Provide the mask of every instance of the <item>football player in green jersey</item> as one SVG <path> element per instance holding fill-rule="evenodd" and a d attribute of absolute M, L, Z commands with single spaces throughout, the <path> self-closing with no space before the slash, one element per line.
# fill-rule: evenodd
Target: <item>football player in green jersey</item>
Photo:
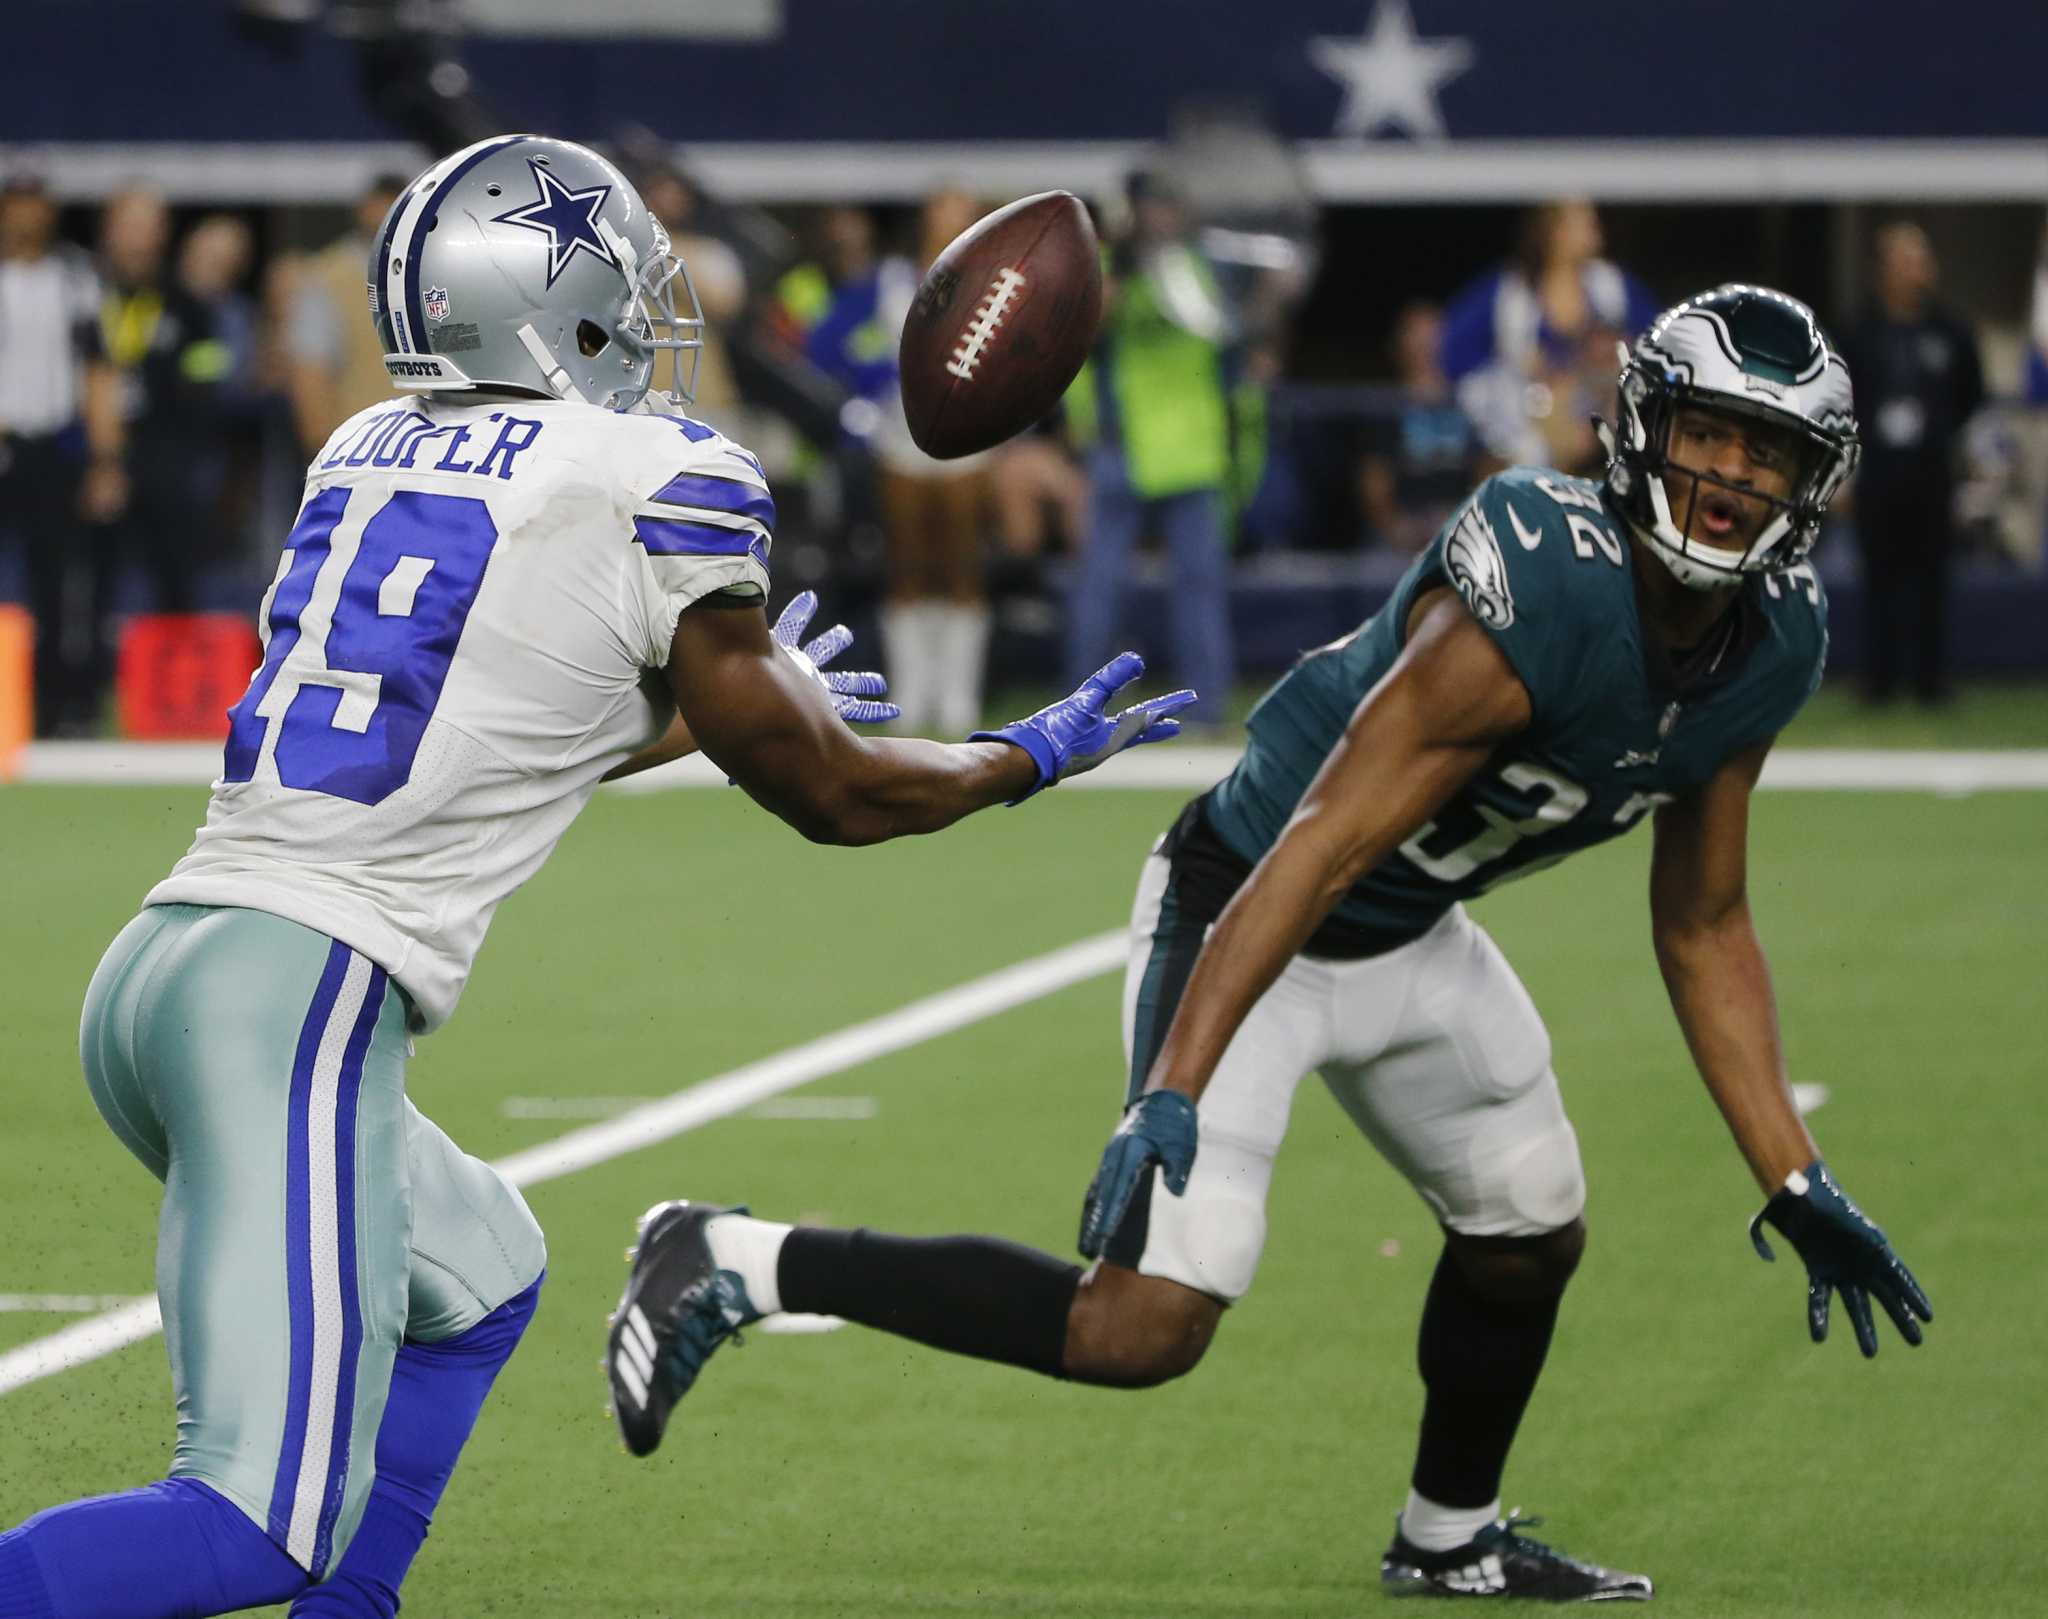
<path fill-rule="evenodd" d="M 1411 1491 L 1381 1569 L 1391 1592 L 1594 1600 L 1649 1597 L 1651 1580 L 1569 1558 L 1500 1518 L 1499 1480 L 1585 1240 L 1583 1172 L 1541 1019 L 1513 970 L 1459 902 L 1653 819 L 1651 923 L 1657 957 L 1695 1063 L 1767 1199 L 1751 1233 L 1768 1220 L 1807 1263 L 1809 1331 L 1822 1340 L 1838 1290 L 1865 1355 L 1877 1352 L 1872 1297 L 1913 1345 L 1930 1305 L 1885 1238 L 1833 1181 L 1787 1091 L 1769 975 L 1746 902 L 1747 805 L 1772 741 L 1816 686 L 1826 652 L 1825 599 L 1805 556 L 1858 451 L 1848 374 L 1806 306 L 1768 289 L 1728 285 L 1672 308 L 1625 355 L 1604 483 L 1518 468 L 1483 483 L 1365 626 L 1304 658 L 1253 710 L 1247 754 L 1229 778 L 1190 804 L 1145 864 L 1123 1019 L 1130 1062 L 1126 1112 L 1086 1196 L 1079 1244 L 1091 1271 L 988 1238 L 915 1239 L 788 1227 L 689 1202 L 649 1211 L 616 1334 L 656 1391 L 623 1426 L 643 1454 L 709 1355 L 737 1325 L 778 1309 L 832 1313 L 943 1347 L 1100 1385 L 1147 1386 L 1188 1372 L 1253 1277 L 1265 1237 L 1264 1198 L 1297 1083 L 1317 1071 L 1365 1135 L 1432 1207 L 1446 1236 L 1419 1331 L 1425 1402 Z"/>

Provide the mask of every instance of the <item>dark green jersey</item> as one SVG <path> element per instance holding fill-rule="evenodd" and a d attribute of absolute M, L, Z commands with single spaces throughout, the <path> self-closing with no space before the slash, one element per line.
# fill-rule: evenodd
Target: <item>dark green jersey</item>
<path fill-rule="evenodd" d="M 1386 605 L 1356 632 L 1305 656 L 1253 709 L 1246 757 L 1207 800 L 1207 823 L 1233 854 L 1253 863 L 1271 846 L 1365 695 L 1396 662 L 1411 607 L 1423 591 L 1450 583 L 1511 663 L 1529 694 L 1533 720 L 1413 836 L 1354 886 L 1331 919 L 1360 949 L 1391 948 L 1423 933 L 1451 904 L 1625 832 L 1658 804 L 1705 782 L 1732 756 L 1777 734 L 1818 683 L 1826 649 L 1825 602 L 1817 577 L 1805 566 L 1748 581 L 1727 634 L 1682 678 L 1644 637 L 1632 569 L 1642 564 L 1595 483 L 1544 470 L 1517 467 L 1485 482 L 1409 569 Z"/>

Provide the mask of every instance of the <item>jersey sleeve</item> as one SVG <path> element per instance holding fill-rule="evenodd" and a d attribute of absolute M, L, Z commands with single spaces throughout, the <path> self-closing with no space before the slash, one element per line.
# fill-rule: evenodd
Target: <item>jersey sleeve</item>
<path fill-rule="evenodd" d="M 1612 632 L 1597 619 L 1606 595 L 1601 586 L 1627 585 L 1620 538 L 1587 486 L 1550 474 L 1552 493 L 1538 486 L 1536 474 L 1516 469 L 1487 480 L 1448 521 L 1435 543 L 1429 567 L 1456 588 L 1467 609 L 1505 655 L 1529 695 L 1534 730 L 1563 721 L 1576 707 L 1581 674 L 1593 663 L 1588 636 Z M 1557 491 L 1568 501 L 1583 499 L 1585 510 L 1569 510 Z M 1573 533 L 1566 526 L 1575 519 L 1585 532 Z"/>
<path fill-rule="evenodd" d="M 715 431 L 685 418 L 663 418 L 673 437 L 653 464 L 660 469 L 637 497 L 632 516 L 633 542 L 638 558 L 648 667 L 665 667 L 680 614 L 694 602 L 719 594 L 741 601 L 765 602 L 769 586 L 768 566 L 776 510 L 759 460 Z"/>
<path fill-rule="evenodd" d="M 1773 672 L 1757 723 L 1744 741 L 1745 746 L 1772 740 L 1789 725 L 1820 685 L 1829 648 L 1828 605 L 1824 588 L 1813 565 L 1803 562 L 1781 573 L 1763 575 L 1760 582 L 1766 612 L 1771 621 L 1771 652 Z"/>

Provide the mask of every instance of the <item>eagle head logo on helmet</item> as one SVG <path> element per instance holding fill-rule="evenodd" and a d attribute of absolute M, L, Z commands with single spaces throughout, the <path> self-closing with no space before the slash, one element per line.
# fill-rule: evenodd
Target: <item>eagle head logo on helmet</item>
<path fill-rule="evenodd" d="M 704 325 L 686 267 L 672 254 L 667 234 L 630 181 L 607 159 L 578 143 L 515 133 L 482 141 L 431 166 L 402 192 L 379 229 L 369 266 L 370 304 L 394 386 L 403 391 L 496 391 L 580 401 L 615 410 L 630 409 L 648 393 L 656 358 L 664 349 L 675 354 L 675 386 L 664 395 L 678 408 L 690 402 Z"/>
<path fill-rule="evenodd" d="M 1622 348 L 1615 421 L 1596 423 L 1608 455 L 1607 490 L 1635 531 L 1681 582 L 1696 589 L 1721 589 L 1753 573 L 1783 571 L 1810 553 L 1826 508 L 1855 467 L 1860 453 L 1848 368 L 1806 305 L 1777 290 L 1731 283 L 1685 301 L 1661 313 L 1631 349 Z M 1729 483 L 1711 470 L 1684 463 L 1672 453 L 1673 425 L 1684 413 L 1706 413 L 1752 441 L 1767 441 L 1782 453 L 1785 488 L 1781 494 L 1747 483 Z M 1747 536 L 1701 532 L 1700 511 L 1718 501 L 1762 513 Z"/>

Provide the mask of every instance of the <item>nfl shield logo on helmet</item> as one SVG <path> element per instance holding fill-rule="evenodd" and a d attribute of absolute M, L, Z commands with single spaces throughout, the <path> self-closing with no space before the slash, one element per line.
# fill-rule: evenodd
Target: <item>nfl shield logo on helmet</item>
<path fill-rule="evenodd" d="M 450 302 L 447 290 L 441 287 L 429 287 L 423 295 L 423 308 L 428 319 L 437 323 L 446 319 L 450 311 Z"/>

